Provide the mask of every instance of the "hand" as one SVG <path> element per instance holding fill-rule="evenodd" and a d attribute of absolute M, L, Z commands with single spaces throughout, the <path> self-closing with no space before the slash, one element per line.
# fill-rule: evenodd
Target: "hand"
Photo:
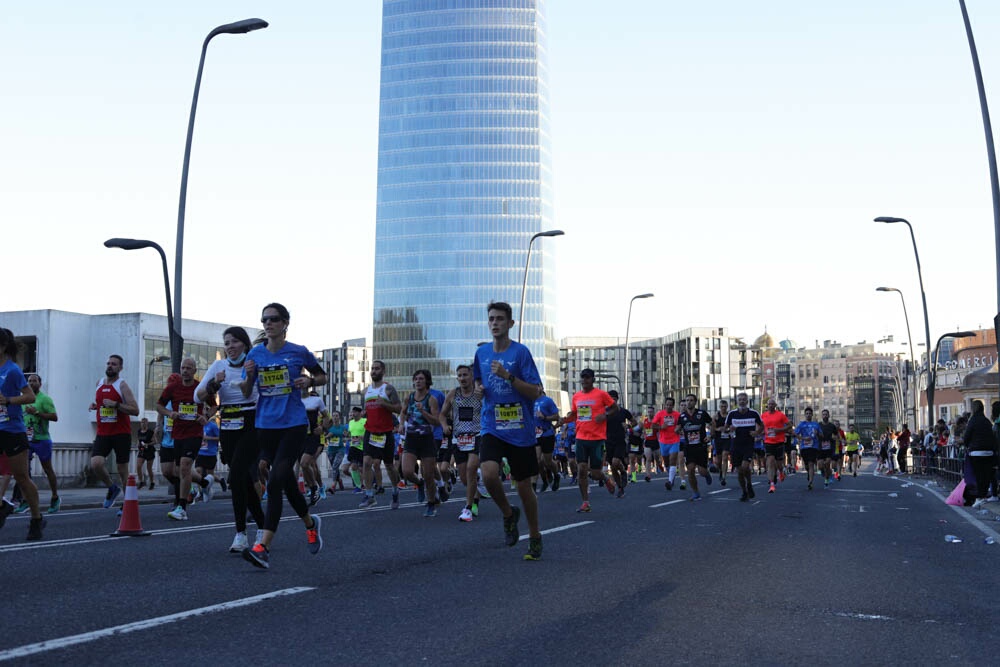
<path fill-rule="evenodd" d="M 473 394 L 476 399 L 482 399 L 483 393 L 482 386 L 478 384 L 477 384 L 474 389 L 474 390 Z"/>
<path fill-rule="evenodd" d="M 501 361 L 495 360 L 491 362 L 491 372 L 495 375 L 505 380 L 510 377 L 510 373 L 505 370 Z"/>
<path fill-rule="evenodd" d="M 606 421 L 607 417 L 605 414 L 598 414 L 593 420 L 597 423 L 602 423 Z"/>
<path fill-rule="evenodd" d="M 38 414 L 38 412 L 36 408 L 30 405 L 23 408 L 25 413 L 32 415 Z"/>
<path fill-rule="evenodd" d="M 199 424 L 203 426 L 208 423 L 208 419 L 203 415 L 198 415 L 196 419 L 196 420 Z"/>
<path fill-rule="evenodd" d="M 97 410 L 98 405 L 97 407 L 96 403 L 91 403 L 88 409 L 88 410 L 92 411 Z"/>
<path fill-rule="evenodd" d="M 450 426 L 446 425 L 443 428 L 443 433 L 445 436 L 449 436 L 452 432 L 452 428 Z"/>
<path fill-rule="evenodd" d="M 222 385 L 225 381 L 225 371 L 221 371 L 216 374 L 214 379 L 217 384 Z"/>
<path fill-rule="evenodd" d="M 253 360 L 247 359 L 244 364 L 244 369 L 248 378 L 252 377 L 256 370 L 256 365 Z"/>
<path fill-rule="evenodd" d="M 179 420 L 181 416 L 180 413 L 176 412 L 177 411 L 172 411 L 170 414 L 170 418 L 175 421 Z"/>
<path fill-rule="evenodd" d="M 108 398 L 104 398 L 106 399 L 103 399 L 103 407 L 117 407 L 118 404 L 113 400 Z"/>

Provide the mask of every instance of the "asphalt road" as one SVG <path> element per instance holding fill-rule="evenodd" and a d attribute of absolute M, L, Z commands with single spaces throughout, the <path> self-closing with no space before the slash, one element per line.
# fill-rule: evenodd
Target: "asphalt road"
<path fill-rule="evenodd" d="M 688 492 L 665 490 L 661 479 L 629 486 L 622 500 L 592 486 L 593 513 L 578 515 L 579 493 L 573 486 L 540 495 L 544 559 L 525 563 L 527 526 L 521 519 L 522 543 L 505 548 L 499 511 L 486 500 L 475 523 L 459 523 L 460 499 L 445 504 L 436 518 L 424 518 L 413 491 L 403 492 L 403 508 L 389 511 L 386 495 L 373 510 L 357 510 L 358 496 L 342 492 L 319 503 L 324 549 L 314 557 L 307 552 L 302 524 L 291 515 L 281 526 L 272 548 L 270 570 L 259 570 L 227 551 L 233 536 L 228 500 L 193 506 L 188 523 L 168 520 L 167 505 L 142 505 L 141 518 L 151 537 L 108 538 L 119 523 L 112 510 L 89 509 L 62 512 L 50 519 L 43 543 L 23 543 L 27 518 L 13 515 L 0 532 L 0 563 L 6 620 L 0 638 L 0 663 L 97 665 L 112 660 L 126 664 L 359 664 L 426 663 L 438 665 L 613 664 L 990 664 L 998 661 L 997 604 L 1000 593 L 1000 544 L 984 544 L 1000 524 L 945 505 L 933 488 L 868 473 L 808 492 L 802 473 L 792 476 L 771 496 L 758 476 L 756 501 L 740 504 L 735 486 L 702 488 L 704 500 L 690 503 Z M 946 543 L 948 533 L 964 540 Z"/>

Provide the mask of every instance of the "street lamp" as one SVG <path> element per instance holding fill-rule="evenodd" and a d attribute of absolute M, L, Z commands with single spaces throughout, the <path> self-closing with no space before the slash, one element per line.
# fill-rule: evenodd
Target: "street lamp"
<path fill-rule="evenodd" d="M 112 238 L 104 242 L 105 247 L 112 248 L 119 248 L 125 250 L 134 250 L 148 248 L 153 248 L 158 252 L 161 258 L 166 299 L 168 333 L 171 354 L 168 358 L 172 361 L 172 372 L 179 372 L 182 358 L 183 339 L 179 330 L 175 328 L 174 314 L 171 305 L 171 296 L 166 257 L 162 247 L 152 241 L 139 239 L 121 238 Z"/>
<path fill-rule="evenodd" d="M 563 230 L 549 230 L 534 234 L 530 239 L 527 252 L 522 289 L 519 318 L 518 316 L 518 342 L 521 342 L 521 334 L 523 326 L 524 306 L 526 291 L 526 285 L 530 260 L 531 254 L 531 248 L 534 241 L 540 237 L 554 237 L 564 235 Z"/>
<path fill-rule="evenodd" d="M 918 251 L 912 226 L 907 220 L 900 218 L 883 216 L 874 219 L 875 222 L 891 224 L 896 223 L 905 223 L 909 229 L 915 257 L 922 301 L 927 349 L 928 356 L 931 350 L 930 346 L 931 340 L 929 328 L 929 323 L 926 299 L 922 278 L 922 274 Z M 928 400 L 929 406 L 933 404 L 933 396 L 934 388 L 932 384 L 928 385 Z M 928 416 L 929 423 L 932 427 L 935 422 L 933 418 L 933 413 L 929 411 Z M 928 357 L 928 364 L 932 361 Z"/>
<path fill-rule="evenodd" d="M 927 391 L 928 399 L 929 428 L 932 429 L 936 423 L 933 411 L 933 400 L 936 383 L 939 349 L 941 341 L 946 338 L 960 338 L 973 337 L 977 334 L 972 331 L 959 331 L 944 334 L 940 336 L 934 349 L 933 364 L 929 373 L 928 387 Z"/>
<path fill-rule="evenodd" d="M 645 293 L 633 297 L 630 301 L 627 323 L 624 355 L 625 377 L 625 384 L 623 388 L 623 407 L 627 408 L 629 404 L 628 401 L 628 385 L 630 381 L 629 352 L 629 343 L 630 321 L 633 302 L 638 299 L 644 299 L 654 297 L 654 293 Z"/>
<path fill-rule="evenodd" d="M 911 363 L 915 365 L 916 361 L 914 355 L 912 339 L 905 301 L 903 294 L 899 289 L 892 287 L 877 287 L 875 291 L 884 292 L 894 292 L 899 293 L 904 312 L 904 317 L 907 329 L 907 334 L 911 357 Z M 920 419 L 917 407 L 917 403 L 916 382 L 914 382 L 913 392 L 913 421 L 915 430 L 919 428 L 918 420 Z M 916 375 L 915 370 L 915 366 L 910 370 L 914 370 L 914 378 Z"/>
<path fill-rule="evenodd" d="M 179 337 L 181 332 L 182 318 L 182 275 L 184 224 L 188 175 L 194 124 L 205 58 L 209 42 L 218 34 L 241 34 L 265 28 L 270 24 L 260 18 L 251 18 L 215 27 L 208 35 L 203 42 L 192 101 L 183 162 L 179 202 L 175 254 L 174 287 L 174 312 L 177 318 L 177 332 Z M 179 354 L 173 354 L 174 371 L 178 372 L 180 359 Z"/>

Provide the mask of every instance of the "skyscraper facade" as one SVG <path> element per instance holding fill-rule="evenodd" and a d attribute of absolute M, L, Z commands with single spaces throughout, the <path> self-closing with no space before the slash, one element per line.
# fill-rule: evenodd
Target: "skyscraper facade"
<path fill-rule="evenodd" d="M 374 294 L 373 357 L 387 362 L 387 380 L 408 389 L 413 371 L 424 368 L 433 372 L 436 386 L 451 386 L 456 365 L 470 362 L 479 342 L 490 340 L 486 308 L 490 301 L 508 301 L 518 319 L 527 250 L 532 234 L 552 228 L 552 187 L 544 0 L 383 0 Z M 531 349 L 547 389 L 558 386 L 558 344 L 554 330 L 556 293 L 551 239 L 541 238 L 532 247 L 521 341 Z"/>

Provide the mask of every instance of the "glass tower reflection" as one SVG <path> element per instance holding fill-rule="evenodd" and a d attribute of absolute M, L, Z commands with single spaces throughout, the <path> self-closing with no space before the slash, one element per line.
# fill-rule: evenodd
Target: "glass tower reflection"
<path fill-rule="evenodd" d="M 384 0 L 383 9 L 374 300 L 373 355 L 387 363 L 387 381 L 407 390 L 414 370 L 429 368 L 438 387 L 452 387 L 455 366 L 471 361 L 478 342 L 491 338 L 486 323 L 486 304 L 506 300 L 518 316 L 527 247 L 532 234 L 552 228 L 552 187 L 544 0 Z M 558 345 L 554 329 L 556 292 L 551 238 L 534 241 L 528 277 L 522 340 L 531 349 L 547 390 L 558 388 Z"/>

